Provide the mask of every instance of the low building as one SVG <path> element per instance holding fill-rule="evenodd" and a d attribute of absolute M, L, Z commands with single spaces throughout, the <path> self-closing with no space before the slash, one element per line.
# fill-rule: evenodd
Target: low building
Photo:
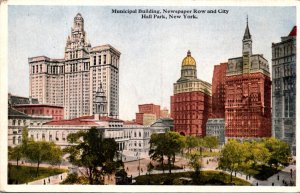
<path fill-rule="evenodd" d="M 138 124 L 145 125 L 150 125 L 156 121 L 156 120 L 160 118 L 160 114 L 161 112 L 160 107 L 161 106 L 150 103 L 152 104 L 144 104 L 138 105 L 139 112 L 137 113 L 136 114 L 136 121 Z"/>
<path fill-rule="evenodd" d="M 155 133 L 164 133 L 168 131 L 172 131 L 174 126 L 173 121 L 173 119 L 169 118 L 162 118 L 160 119 L 159 119 L 154 123 L 151 125 L 151 127 Z"/>
<path fill-rule="evenodd" d="M 51 120 L 53 118 L 50 116 L 33 116 L 35 115 L 30 116 L 13 108 L 14 107 L 9 106 L 8 109 L 8 146 L 14 147 L 22 143 L 22 137 L 23 129 L 28 127 L 31 126 L 40 126 L 44 123 Z"/>
<path fill-rule="evenodd" d="M 25 97 L 14 95 L 10 93 L 8 93 L 8 104 L 11 104 L 12 106 L 20 104 L 36 104 L 40 103 L 37 101 L 39 100 L 31 97 Z"/>
<path fill-rule="evenodd" d="M 144 157 L 148 156 L 148 152 L 150 148 L 149 140 L 150 141 L 151 133 L 156 132 L 152 127 L 148 126 L 141 125 L 134 122 L 125 122 L 119 119 L 112 118 L 105 116 L 100 116 L 98 114 L 90 116 L 85 116 L 68 120 L 64 120 L 52 121 L 45 123 L 41 125 L 28 126 L 29 133 L 29 137 L 33 138 L 36 141 L 44 140 L 47 141 L 52 141 L 56 144 L 63 148 L 64 148 L 70 145 L 67 140 L 67 136 L 72 133 L 75 133 L 79 131 L 86 131 L 93 127 L 95 127 L 103 132 L 105 138 L 114 138 L 118 145 L 118 150 L 124 155 L 133 158 Z"/>
<path fill-rule="evenodd" d="M 51 116 L 53 120 L 60 120 L 64 119 L 64 108 L 60 106 L 43 104 L 20 104 L 12 106 L 19 111 L 24 113 L 28 115 L 47 116 Z"/>
<path fill-rule="evenodd" d="M 225 143 L 225 132 L 224 128 L 225 126 L 225 122 L 224 118 L 209 118 L 206 124 L 206 135 L 209 136 L 214 136 L 218 138 L 219 140 L 220 145 L 226 144 Z"/>

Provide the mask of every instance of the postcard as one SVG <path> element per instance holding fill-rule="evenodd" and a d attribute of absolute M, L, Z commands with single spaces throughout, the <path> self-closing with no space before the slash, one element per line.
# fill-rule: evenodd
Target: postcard
<path fill-rule="evenodd" d="M 2 99 L 1 125 L 2 131 L 1 190 L 11 192 L 67 191 L 74 192 L 271 192 L 299 192 L 297 158 L 299 154 L 296 127 L 296 118 L 298 114 L 296 90 L 297 80 L 297 24 L 298 8 L 296 2 L 282 3 L 263 2 L 259 3 L 233 1 L 223 2 L 190 1 L 130 2 L 86 1 L 56 2 L 18 1 L 1 1 L 1 95 Z"/>

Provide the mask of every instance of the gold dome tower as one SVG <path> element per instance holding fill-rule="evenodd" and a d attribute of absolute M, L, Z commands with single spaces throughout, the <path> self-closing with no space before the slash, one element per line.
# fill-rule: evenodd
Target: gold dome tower
<path fill-rule="evenodd" d="M 191 66 L 196 66 L 196 61 L 195 60 L 191 55 L 190 49 L 189 51 L 188 49 L 187 56 L 183 59 L 182 64 L 182 66 L 193 65 Z"/>

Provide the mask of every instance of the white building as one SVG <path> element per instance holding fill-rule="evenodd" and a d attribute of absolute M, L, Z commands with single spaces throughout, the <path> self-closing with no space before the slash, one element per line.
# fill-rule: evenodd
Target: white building
<path fill-rule="evenodd" d="M 22 137 L 23 129 L 28 127 L 31 126 L 40 126 L 44 123 L 48 121 L 52 120 L 52 116 L 36 116 L 32 115 L 30 116 L 13 108 L 9 106 L 8 109 L 8 146 L 14 147 L 22 143 Z"/>
<path fill-rule="evenodd" d="M 43 56 L 32 57 L 28 59 L 30 68 L 30 96 L 38 99 L 39 103 L 56 105 L 64 107 L 65 119 L 78 117 L 95 113 L 95 107 L 93 103 L 95 95 L 101 84 L 106 95 L 107 103 L 107 112 L 109 116 L 118 117 L 119 113 L 118 109 L 119 103 L 119 64 L 120 52 L 108 44 L 94 47 L 88 42 L 86 33 L 84 30 L 84 20 L 79 12 L 75 17 L 71 31 L 71 35 L 67 37 L 65 49 L 65 55 L 64 59 L 53 59 Z"/>
<path fill-rule="evenodd" d="M 99 114 L 95 114 L 97 115 L 87 116 L 66 120 L 52 121 L 42 124 L 44 125 L 32 125 L 28 127 L 28 136 L 37 141 L 43 140 L 48 141 L 52 141 L 56 144 L 63 148 L 64 148 L 70 145 L 67 141 L 67 136 L 71 133 L 75 133 L 79 131 L 86 131 L 95 126 L 98 130 L 102 130 L 105 138 L 113 138 L 117 142 L 119 151 L 126 155 L 130 157 L 147 157 L 150 147 L 149 141 L 152 133 L 159 131 L 161 133 L 162 131 L 153 128 L 149 126 L 138 125 L 138 124 L 131 122 L 125 122 L 121 120 L 104 116 L 99 116 Z"/>

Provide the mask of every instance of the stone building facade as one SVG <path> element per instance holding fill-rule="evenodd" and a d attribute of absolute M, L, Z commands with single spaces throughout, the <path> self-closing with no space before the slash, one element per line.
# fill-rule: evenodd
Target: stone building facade
<path fill-rule="evenodd" d="M 214 136 L 218 138 L 219 140 L 219 144 L 221 145 L 225 144 L 225 119 L 223 118 L 215 118 L 211 119 L 212 118 L 208 119 L 206 126 L 206 135 L 209 136 Z"/>
<path fill-rule="evenodd" d="M 22 137 L 23 129 L 32 126 L 40 126 L 44 123 L 48 121 L 52 120 L 52 116 L 44 116 L 38 115 L 40 116 L 34 115 L 28 115 L 24 113 L 17 110 L 11 106 L 9 104 L 8 111 L 8 146 L 14 147 L 22 143 Z"/>
<path fill-rule="evenodd" d="M 272 126 L 273 136 L 279 139 L 285 140 L 292 148 L 295 154 L 296 134 L 296 69 L 296 25 L 289 34 L 288 36 L 282 37 L 280 42 L 272 44 L 272 101 L 273 117 L 272 122 Z"/>
<path fill-rule="evenodd" d="M 84 29 L 84 20 L 79 12 L 75 17 L 71 31 L 71 35 L 67 37 L 65 49 L 64 59 L 53 59 L 43 56 L 32 57 L 28 59 L 30 68 L 30 87 L 29 91 L 31 97 L 37 98 L 40 103 L 60 106 L 64 106 L 64 118 L 68 119 L 85 115 L 93 114 L 96 110 L 94 104 L 96 93 L 101 84 L 106 95 L 107 101 L 107 111 L 109 116 L 118 117 L 119 113 L 118 107 L 119 105 L 119 66 L 120 52 L 109 44 L 94 47 L 88 42 L 86 33 Z"/>
<path fill-rule="evenodd" d="M 271 137 L 271 84 L 268 61 L 261 54 L 252 54 L 252 40 L 247 21 L 247 24 L 242 43 L 243 47 L 242 52 L 242 57 L 232 58 L 228 59 L 228 67 L 226 72 L 225 95 L 225 134 L 226 138 L 253 139 L 264 137 Z"/>
<path fill-rule="evenodd" d="M 196 63 L 195 59 L 191 56 L 191 52 L 187 51 L 187 56 L 183 59 L 181 67 L 181 76 L 179 80 L 175 83 L 173 88 L 174 92 L 172 97 L 171 95 L 171 116 L 174 120 L 174 130 L 179 133 L 183 135 L 205 136 L 206 124 L 208 118 L 211 111 L 211 84 L 208 83 L 197 78 L 197 70 Z"/>
<path fill-rule="evenodd" d="M 67 136 L 72 133 L 75 133 L 79 131 L 88 131 L 91 127 L 95 127 L 99 130 L 103 132 L 105 138 L 114 138 L 118 145 L 118 150 L 129 158 L 133 159 L 137 159 L 137 157 L 147 157 L 150 146 L 149 142 L 152 133 L 163 132 L 161 129 L 153 128 L 154 127 L 140 125 L 134 122 L 127 122 L 117 119 L 105 116 L 100 116 L 99 114 L 95 114 L 95 115 L 79 117 L 73 119 L 65 120 L 54 121 L 50 121 L 46 123 L 38 125 L 32 125 L 28 127 L 29 137 L 37 141 L 43 140 L 47 141 L 51 141 L 63 148 L 64 148 L 70 145 L 67 140 Z"/>

